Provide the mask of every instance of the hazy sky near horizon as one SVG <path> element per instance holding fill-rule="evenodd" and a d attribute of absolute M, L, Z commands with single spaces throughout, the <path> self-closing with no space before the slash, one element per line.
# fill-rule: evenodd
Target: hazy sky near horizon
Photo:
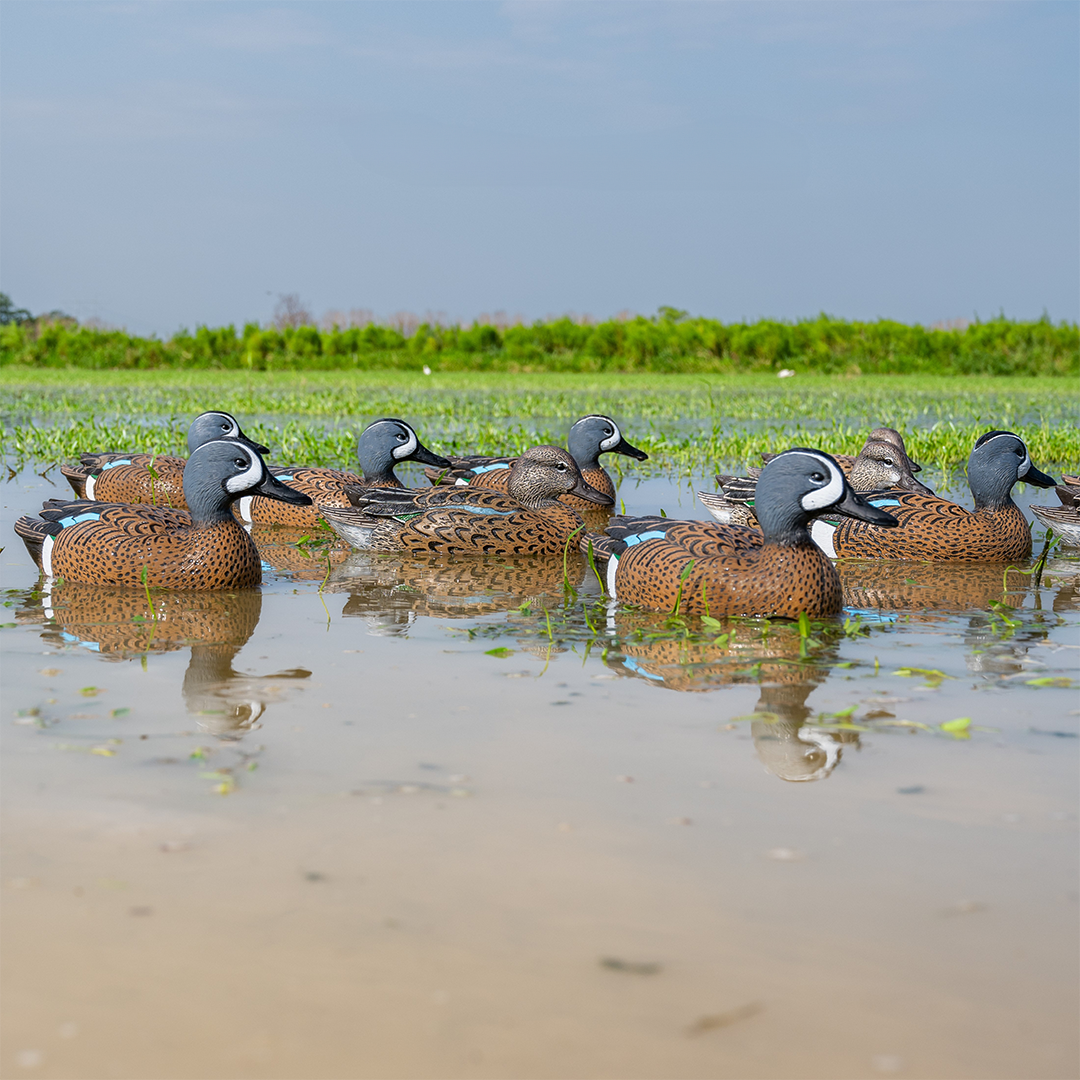
<path fill-rule="evenodd" d="M 651 314 L 662 303 L 729 320 L 817 314 L 925 322 L 996 314 L 1076 320 L 1080 314 L 1080 6 L 1073 2 L 685 3 L 408 3 L 114 3 L 5 0 L 0 9 L 0 288 L 34 312 L 57 308 L 145 333 L 269 318 L 278 294 L 297 293 L 318 316 L 328 309 L 432 312 L 463 321 L 497 309 L 531 318 L 570 311 L 604 317 L 626 309 Z"/>

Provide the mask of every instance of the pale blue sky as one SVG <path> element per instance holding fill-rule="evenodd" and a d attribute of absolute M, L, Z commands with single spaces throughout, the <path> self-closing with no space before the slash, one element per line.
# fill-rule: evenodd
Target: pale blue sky
<path fill-rule="evenodd" d="M 269 318 L 277 294 L 297 292 L 313 310 L 436 311 L 464 320 L 499 309 L 531 318 L 572 310 L 600 317 L 667 304 L 726 319 L 832 315 L 927 322 L 992 314 L 1077 319 L 1080 143 L 1079 7 L 1075 2 L 982 3 L 108 3 L 7 0 L 0 5 L 0 287 L 33 311 L 57 308 L 145 332 Z"/>

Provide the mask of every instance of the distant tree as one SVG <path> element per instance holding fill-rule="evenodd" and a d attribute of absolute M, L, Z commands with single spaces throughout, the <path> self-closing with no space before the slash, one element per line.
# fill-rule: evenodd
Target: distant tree
<path fill-rule="evenodd" d="M 306 325 L 314 325 L 315 320 L 311 312 L 301 300 L 297 293 L 279 294 L 278 303 L 274 306 L 273 325 L 280 330 L 289 327 L 295 328 Z"/>
<path fill-rule="evenodd" d="M 28 310 L 15 308 L 9 296 L 5 293 L 0 292 L 0 325 L 19 324 L 31 321 L 33 317 Z"/>

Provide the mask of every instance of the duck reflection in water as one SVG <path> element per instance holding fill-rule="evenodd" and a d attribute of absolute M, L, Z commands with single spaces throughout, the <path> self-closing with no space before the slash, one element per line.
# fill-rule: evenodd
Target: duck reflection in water
<path fill-rule="evenodd" d="M 758 684 L 761 692 L 749 727 L 759 758 L 767 771 L 783 781 L 801 782 L 825 779 L 839 763 L 845 745 L 859 746 L 859 732 L 823 729 L 811 723 L 812 711 L 805 703 L 810 693 L 828 678 L 831 664 L 838 659 L 839 626 L 814 627 L 815 646 L 810 657 L 796 624 L 753 621 L 727 623 L 723 631 L 731 636 L 720 644 L 670 639 L 647 641 L 651 625 L 645 612 L 616 611 L 614 618 L 616 636 L 621 644 L 621 654 L 611 650 L 605 663 L 619 673 L 649 681 L 657 687 L 684 692 L 707 692 L 735 685 Z M 635 641 L 640 630 L 645 640 Z"/>
<path fill-rule="evenodd" d="M 189 647 L 192 655 L 180 689 L 187 711 L 196 717 L 200 727 L 221 739 L 237 739 L 257 726 L 267 704 L 281 698 L 280 680 L 307 679 L 312 672 L 297 668 L 265 676 L 246 675 L 233 669 L 233 659 L 253 634 L 260 618 L 262 595 L 257 589 L 228 592 L 195 592 L 151 591 L 150 598 L 138 590 L 65 582 L 35 595 L 41 605 L 21 611 L 22 621 L 45 621 L 42 638 L 55 646 L 78 646 L 98 653 L 103 660 L 119 662 Z"/>
<path fill-rule="evenodd" d="M 375 636 L 405 635 L 418 617 L 424 616 L 445 619 L 467 619 L 507 611 L 528 602 L 550 607 L 563 601 L 565 581 L 576 589 L 581 586 L 585 576 L 585 563 L 575 550 L 569 550 L 565 565 L 562 558 L 535 556 L 510 557 L 412 556 L 406 553 L 390 555 L 357 552 L 332 571 L 325 591 L 349 593 L 342 616 L 366 618 Z"/>

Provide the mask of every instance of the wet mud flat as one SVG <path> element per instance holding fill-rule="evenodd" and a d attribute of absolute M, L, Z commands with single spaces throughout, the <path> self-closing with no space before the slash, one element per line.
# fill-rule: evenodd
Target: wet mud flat
<path fill-rule="evenodd" d="M 583 563 L 535 560 L 430 561 L 369 557 L 277 529 L 255 532 L 266 567 L 261 590 L 183 595 L 40 583 L 9 525 L 58 490 L 28 470 L 3 485 L 3 779 L 3 1075 L 54 1077 L 1071 1077 L 1077 1075 L 1077 677 L 1080 569 L 1077 552 L 1056 551 L 1041 580 L 1003 568 L 841 562 L 848 611 L 828 625 L 735 620 L 710 628 L 606 604 Z M 621 486 L 628 511 L 703 517 L 687 488 L 656 479 Z"/>

